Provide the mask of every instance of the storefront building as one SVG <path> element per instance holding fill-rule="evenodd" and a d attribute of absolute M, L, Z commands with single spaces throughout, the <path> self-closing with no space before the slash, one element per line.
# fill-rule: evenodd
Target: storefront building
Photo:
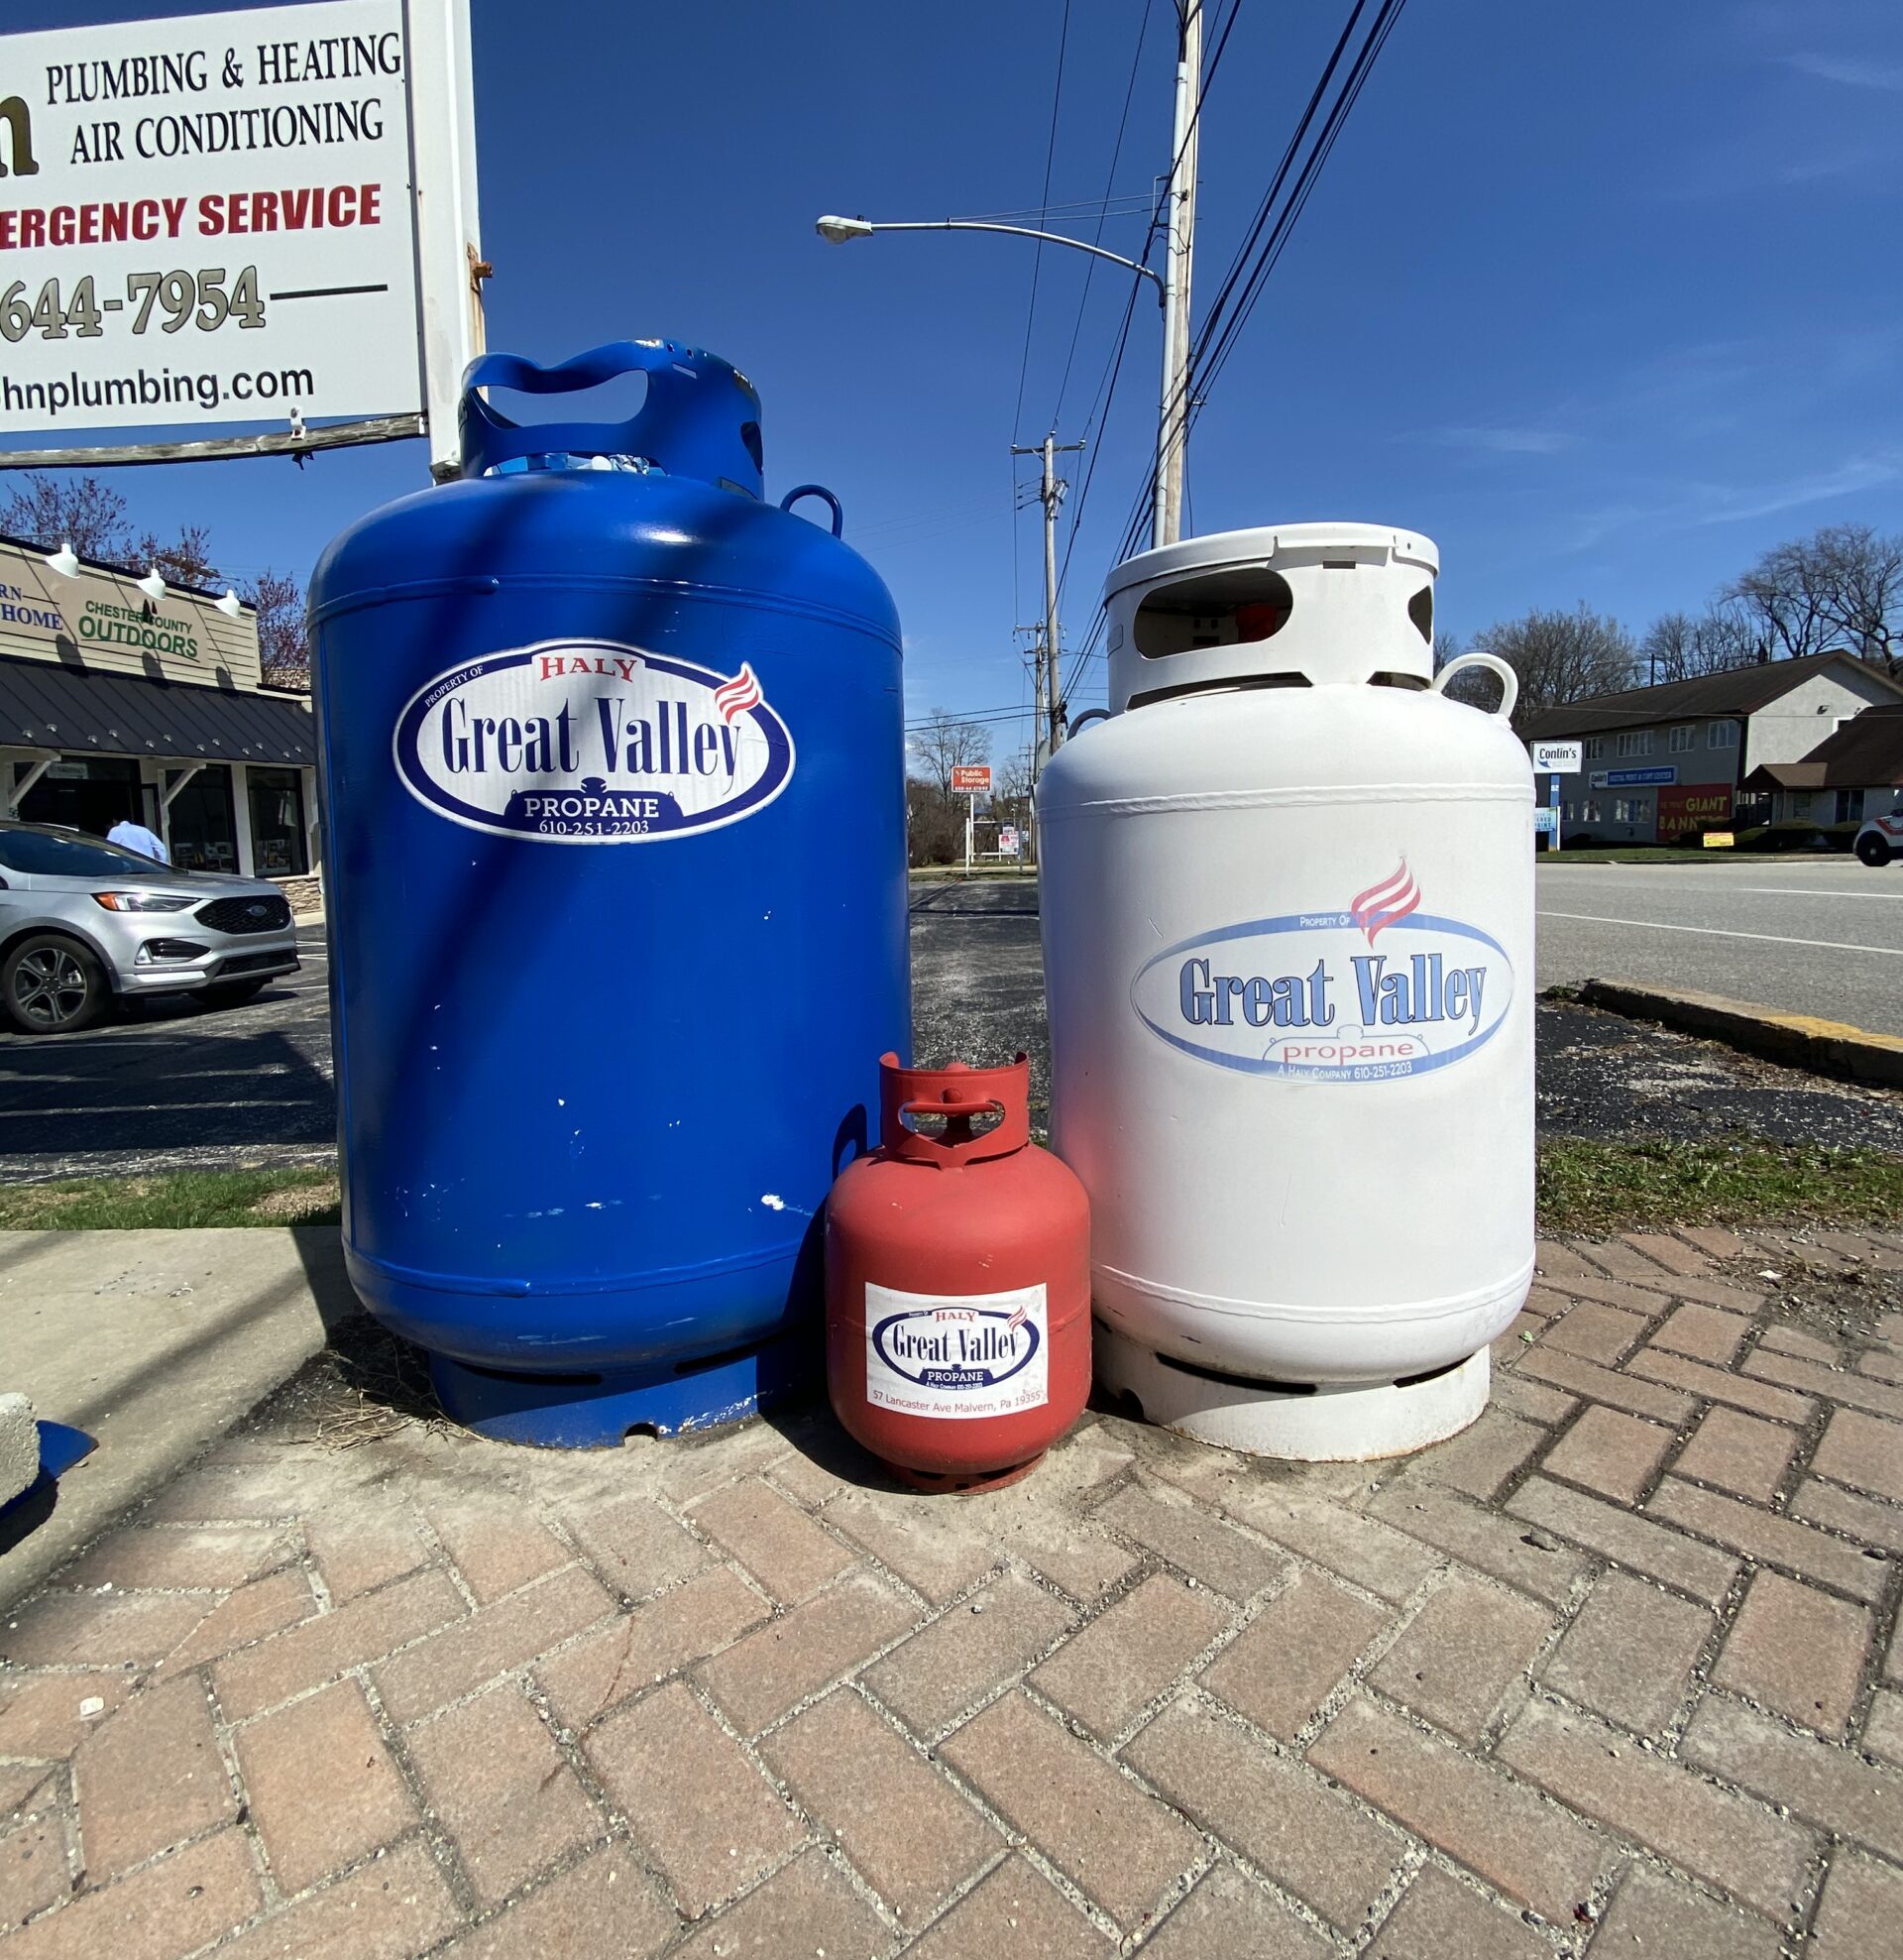
<path fill-rule="evenodd" d="M 1762 769 L 1806 756 L 1826 737 L 1874 706 L 1903 702 L 1903 688 L 1880 668 L 1845 650 L 1776 661 L 1574 701 L 1530 716 L 1520 732 L 1526 743 L 1580 741 L 1582 768 L 1562 776 L 1559 803 L 1563 838 L 1574 845 L 1671 843 L 1737 823 L 1771 821 L 1772 808 Z M 1540 778 L 1539 802 L 1547 802 L 1548 782 Z"/>
<path fill-rule="evenodd" d="M 128 815 L 163 837 L 178 866 L 259 875 L 285 882 L 300 910 L 314 897 L 317 860 L 314 728 L 307 695 L 263 684 L 255 613 L 229 597 L 170 585 L 155 600 L 127 572 L 77 559 L 68 571 L 35 547 L 0 537 L 0 814 L 103 835 Z"/>

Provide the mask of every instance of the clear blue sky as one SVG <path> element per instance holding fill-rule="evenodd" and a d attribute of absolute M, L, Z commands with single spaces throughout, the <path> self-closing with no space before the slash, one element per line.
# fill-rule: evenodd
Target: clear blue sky
<path fill-rule="evenodd" d="M 1903 527 L 1903 13 L 1889 0 L 1792 0 L 1792 5 L 1608 0 L 1588 9 L 1503 0 L 1411 0 L 1198 427 L 1189 460 L 1192 529 L 1344 516 L 1422 528 L 1442 547 L 1441 622 L 1462 635 L 1530 607 L 1590 603 L 1640 630 L 1661 610 L 1693 607 L 1769 543 L 1831 520 Z M 982 712 L 1029 698 L 1011 630 L 1038 610 L 1036 510 L 1014 517 L 1010 443 L 1043 436 L 1077 333 L 1058 434 L 1079 435 L 1124 310 L 1122 276 L 1105 267 L 1082 304 L 1083 257 L 1046 252 L 1019 406 L 1034 251 L 1024 242 L 942 235 L 824 246 L 811 229 L 821 210 L 902 218 L 1017 212 L 1041 204 L 1063 0 L 977 0 L 932 9 L 877 0 L 707 0 L 688 8 L 473 0 L 491 345 L 552 359 L 616 336 L 664 334 L 714 348 L 750 373 L 764 397 L 769 487 L 815 477 L 843 497 L 849 530 L 894 589 L 907 634 L 909 706 Z M 316 458 L 118 472 L 140 523 L 206 522 L 230 568 L 308 567 L 330 533 L 360 512 L 424 480 L 420 443 Z M 1214 290 L 1349 3 L 1247 1 L 1206 105 L 1198 290 Z M 1142 196 L 1167 161 L 1171 0 L 1073 0 L 1050 199 L 1101 199 L 1134 55 L 1137 89 L 1114 189 Z M 1065 592 L 1065 643 L 1079 646 L 1153 437 L 1158 315 L 1141 297 Z M 191 9 L 80 0 L 13 0 L 9 24 L 24 29 Z M 1145 217 L 1112 219 L 1103 242 L 1135 251 Z M 1091 666 L 1074 705 L 1101 698 L 1101 665 Z"/>

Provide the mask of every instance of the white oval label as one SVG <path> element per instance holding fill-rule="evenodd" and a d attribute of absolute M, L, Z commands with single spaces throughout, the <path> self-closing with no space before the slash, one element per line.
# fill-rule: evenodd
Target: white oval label
<path fill-rule="evenodd" d="M 482 657 L 435 676 L 406 703 L 393 734 L 398 776 L 416 799 L 454 822 L 497 834 L 557 843 L 612 844 L 666 840 L 718 828 L 754 814 L 781 793 L 795 770 L 791 732 L 769 704 L 749 664 L 729 676 L 672 657 L 614 642 L 553 641 Z"/>
<path fill-rule="evenodd" d="M 1265 1076 L 1357 1084 L 1416 1076 L 1465 1060 L 1499 1032 L 1511 1001 L 1514 978 L 1509 955 L 1494 937 L 1470 923 L 1423 912 L 1421 889 L 1403 863 L 1396 872 L 1359 894 L 1343 909 L 1284 915 L 1218 928 L 1174 945 L 1150 959 L 1131 983 L 1132 1005 L 1150 1030 L 1180 1051 L 1223 1068 Z"/>
<path fill-rule="evenodd" d="M 1046 1405 L 1048 1398 L 1047 1302 L 1045 1285 L 983 1295 L 928 1296 L 866 1283 L 867 1403 L 909 1415 L 955 1420 L 1003 1415 Z"/>

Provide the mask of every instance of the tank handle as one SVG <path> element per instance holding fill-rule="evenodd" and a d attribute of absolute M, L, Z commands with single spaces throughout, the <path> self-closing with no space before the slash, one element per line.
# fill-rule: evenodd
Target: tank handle
<path fill-rule="evenodd" d="M 1029 1145 L 1029 1058 L 1022 1051 L 1011 1065 L 976 1070 L 956 1061 L 941 1071 L 902 1067 L 895 1052 L 881 1056 L 881 1149 L 887 1156 L 936 1164 L 944 1168 L 1011 1154 Z M 950 1119 L 945 1137 L 931 1137 L 905 1125 L 904 1115 L 942 1115 Z M 1002 1118 L 993 1129 L 974 1136 L 968 1132 L 971 1118 L 996 1109 Z"/>
<path fill-rule="evenodd" d="M 1430 683 L 1429 691 L 1441 692 L 1452 677 L 1464 668 L 1481 667 L 1493 672 L 1503 683 L 1503 700 L 1492 713 L 1496 718 L 1511 718 L 1516 703 L 1519 689 L 1517 674 L 1506 660 L 1485 652 L 1471 652 L 1457 656 L 1446 664 Z"/>
<path fill-rule="evenodd" d="M 699 479 L 759 499 L 763 493 L 759 400 L 747 379 L 717 356 L 668 341 L 629 341 L 605 344 L 550 367 L 507 353 L 485 353 L 465 369 L 460 416 L 463 476 L 475 479 L 507 460 L 549 453 L 643 457 L 671 475 Z M 484 401 L 479 390 L 497 387 L 534 395 L 558 395 L 589 389 L 636 371 L 647 376 L 647 392 L 640 410 L 623 422 L 514 423 Z"/>
<path fill-rule="evenodd" d="M 829 506 L 832 517 L 832 535 L 837 539 L 842 536 L 843 519 L 841 504 L 838 497 L 828 489 L 816 483 L 809 483 L 798 486 L 787 493 L 780 502 L 781 511 L 790 512 L 795 503 L 805 498 L 814 497 L 823 501 Z"/>

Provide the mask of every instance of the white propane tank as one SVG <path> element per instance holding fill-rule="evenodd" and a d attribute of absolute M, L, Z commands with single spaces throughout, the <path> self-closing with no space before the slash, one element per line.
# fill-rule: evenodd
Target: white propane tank
<path fill-rule="evenodd" d="M 1517 683 L 1504 662 L 1472 654 L 1433 676 L 1432 606 L 1438 552 L 1420 535 L 1365 524 L 1314 523 L 1198 537 L 1127 560 L 1107 584 L 1111 716 L 1059 750 L 1039 782 L 1042 930 L 1053 1064 L 1052 1144 L 1089 1191 L 1099 1377 L 1157 1422 L 1223 1446 L 1292 1459 L 1359 1459 L 1407 1451 L 1458 1432 L 1486 1406 L 1490 1344 L 1524 1303 L 1533 1269 L 1533 786 L 1527 754 L 1509 725 Z M 1492 714 L 1441 693 L 1452 672 L 1477 663 L 1498 673 L 1505 697 Z"/>

